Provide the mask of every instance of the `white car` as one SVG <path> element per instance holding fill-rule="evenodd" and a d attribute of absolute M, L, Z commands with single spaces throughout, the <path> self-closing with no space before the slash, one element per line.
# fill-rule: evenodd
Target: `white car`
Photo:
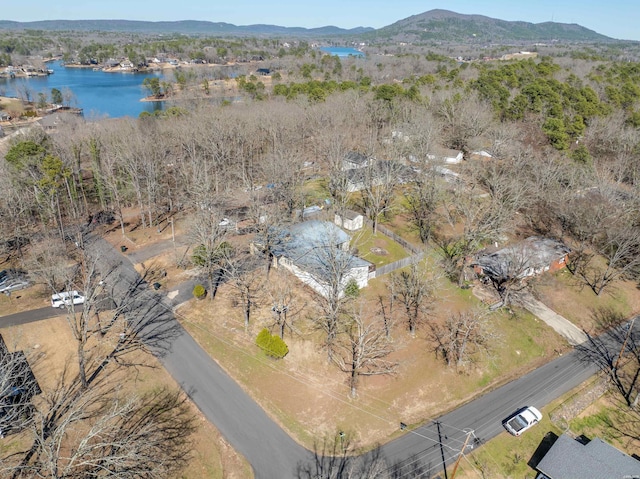
<path fill-rule="evenodd" d="M 73 291 L 63 292 L 52 295 L 51 299 L 51 303 L 52 307 L 59 308 L 64 308 L 64 307 L 72 304 L 75 305 L 83 304 L 85 301 L 85 297 L 78 292 L 79 291 Z"/>
<path fill-rule="evenodd" d="M 530 406 L 521 409 L 508 418 L 503 421 L 503 425 L 508 432 L 514 436 L 518 436 L 537 423 L 542 419 L 542 413 L 534 407 Z"/>

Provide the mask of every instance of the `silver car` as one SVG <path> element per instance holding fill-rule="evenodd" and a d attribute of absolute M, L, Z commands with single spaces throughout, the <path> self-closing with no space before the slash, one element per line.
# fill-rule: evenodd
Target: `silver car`
<path fill-rule="evenodd" d="M 30 286 L 30 282 L 23 278 L 11 278 L 4 281 L 0 287 L 0 293 L 4 293 L 7 294 L 13 291 L 20 290 L 26 288 Z"/>

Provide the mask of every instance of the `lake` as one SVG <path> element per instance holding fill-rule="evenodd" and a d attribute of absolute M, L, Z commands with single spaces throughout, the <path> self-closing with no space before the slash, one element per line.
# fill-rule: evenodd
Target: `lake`
<path fill-rule="evenodd" d="M 45 93 L 50 101 L 51 89 L 56 88 L 64 94 L 66 90 L 70 90 L 74 96 L 69 106 L 83 108 L 84 116 L 88 120 L 106 117 L 115 118 L 127 116 L 136 117 L 143 111 L 152 112 L 163 107 L 162 102 L 141 102 L 140 100 L 151 93 L 141 85 L 145 78 L 155 76 L 162 77 L 162 73 L 115 73 L 100 71 L 95 71 L 91 68 L 66 68 L 59 62 L 47 63 L 47 67 L 55 71 L 50 76 L 7 79 L 0 77 L 0 96 L 18 97 L 17 91 L 26 88 L 30 89 L 32 101 L 37 101 L 39 92 Z"/>
<path fill-rule="evenodd" d="M 336 56 L 341 57 L 347 57 L 352 56 L 359 57 L 363 57 L 366 55 L 362 51 L 349 47 L 321 47 L 320 50 L 325 53 Z"/>

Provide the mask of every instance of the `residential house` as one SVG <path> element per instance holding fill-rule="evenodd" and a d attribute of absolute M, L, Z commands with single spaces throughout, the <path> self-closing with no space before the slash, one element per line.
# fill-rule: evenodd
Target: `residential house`
<path fill-rule="evenodd" d="M 367 167 L 346 170 L 347 180 L 347 191 L 352 192 L 360 191 L 369 185 L 376 186 L 392 182 L 397 183 L 405 183 L 411 180 L 414 176 L 414 171 L 410 168 L 396 161 L 384 160 L 372 160 Z"/>
<path fill-rule="evenodd" d="M 362 288 L 367 286 L 369 277 L 375 277 L 375 265 L 353 255 L 349 251 L 350 236 L 331 222 L 312 220 L 292 225 L 282 231 L 281 240 L 273 247 L 274 261 L 274 266 L 285 268 L 291 272 L 299 279 L 320 294 L 324 296 L 328 295 L 333 285 L 338 284 L 342 292 L 352 279 Z"/>
<path fill-rule="evenodd" d="M 517 243 L 492 252 L 486 249 L 478 253 L 470 263 L 476 274 L 494 279 L 504 279 L 514 277 L 523 278 L 540 274 L 547 271 L 556 271 L 566 266 L 570 249 L 561 242 L 553 239 L 533 236 Z"/>
<path fill-rule="evenodd" d="M 427 158 L 432 161 L 440 161 L 449 164 L 460 164 L 463 160 L 463 155 L 462 151 L 450 149 L 442 148 L 435 148 L 431 153 L 427 154 Z"/>
<path fill-rule="evenodd" d="M 345 170 L 359 169 L 364 168 L 370 165 L 374 159 L 373 157 L 354 151 L 352 151 L 347 153 L 343 159 L 343 164 L 342 169 Z"/>
<path fill-rule="evenodd" d="M 17 432 L 24 426 L 24 417 L 32 408 L 31 399 L 36 395 L 42 393 L 26 357 L 22 351 L 10 352 L 0 334 L 0 438 L 11 432 Z"/>
<path fill-rule="evenodd" d="M 470 153 L 469 158 L 472 160 L 488 160 L 493 159 L 493 155 L 490 153 L 484 150 L 480 150 L 478 151 L 474 151 Z"/>
<path fill-rule="evenodd" d="M 535 479 L 607 479 L 621 478 L 640 479 L 640 461 L 626 454 L 598 438 L 586 442 L 574 439 L 563 433 L 534 468 L 539 472 Z"/>

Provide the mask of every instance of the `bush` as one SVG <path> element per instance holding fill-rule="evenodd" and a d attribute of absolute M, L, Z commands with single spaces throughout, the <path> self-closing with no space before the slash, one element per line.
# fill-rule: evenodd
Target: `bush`
<path fill-rule="evenodd" d="M 262 349 L 267 355 L 277 359 L 280 359 L 286 356 L 289 352 L 288 347 L 280 337 L 276 335 L 271 335 L 268 329 L 264 328 L 258 335 L 256 339 L 256 345 Z"/>
<path fill-rule="evenodd" d="M 197 299 L 201 299 L 205 297 L 206 295 L 206 290 L 203 285 L 199 284 L 198 284 L 194 286 L 193 292 L 193 296 Z"/>
<path fill-rule="evenodd" d="M 352 278 L 353 279 L 350 279 L 345 287 L 344 292 L 345 296 L 351 298 L 356 298 L 359 296 L 360 290 L 356 280 Z"/>

